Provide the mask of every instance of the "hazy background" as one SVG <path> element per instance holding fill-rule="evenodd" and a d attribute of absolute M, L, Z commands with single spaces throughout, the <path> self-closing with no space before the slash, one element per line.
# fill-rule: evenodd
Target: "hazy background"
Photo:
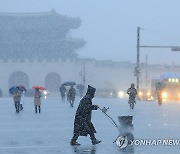
<path fill-rule="evenodd" d="M 80 17 L 82 24 L 79 29 L 71 31 L 70 36 L 84 39 L 88 43 L 79 52 L 79 56 L 83 58 L 85 57 L 94 58 L 98 60 L 130 61 L 135 64 L 136 60 L 137 26 L 142 27 L 141 34 L 141 45 L 172 45 L 176 46 L 180 45 L 180 19 L 179 21 L 180 13 L 180 0 L 105 0 L 0 0 L 0 12 L 38 12 L 51 11 L 52 8 L 56 10 L 59 14 L 66 15 L 73 17 Z M 169 49 L 149 49 L 141 49 L 140 54 L 140 62 L 145 61 L 145 55 L 148 55 L 148 62 L 154 64 L 180 64 L 180 52 L 173 52 Z"/>

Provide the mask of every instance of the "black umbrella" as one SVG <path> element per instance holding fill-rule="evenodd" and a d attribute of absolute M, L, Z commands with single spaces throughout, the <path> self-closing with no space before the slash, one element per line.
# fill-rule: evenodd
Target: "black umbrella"
<path fill-rule="evenodd" d="M 61 85 L 68 86 L 72 86 L 76 85 L 76 83 L 72 81 L 69 81 L 65 82 Z"/>

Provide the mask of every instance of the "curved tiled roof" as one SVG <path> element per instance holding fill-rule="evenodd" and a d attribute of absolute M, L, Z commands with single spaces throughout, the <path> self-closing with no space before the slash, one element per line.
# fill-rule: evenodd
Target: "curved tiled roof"
<path fill-rule="evenodd" d="M 61 55 L 66 55 L 67 57 L 71 57 L 75 55 L 74 51 L 83 47 L 85 43 L 85 41 L 81 39 L 77 39 L 67 38 L 67 35 L 70 29 L 78 28 L 80 26 L 81 22 L 79 18 L 74 18 L 58 14 L 55 10 L 49 12 L 31 13 L 0 13 L 0 58 L 15 58 L 22 57 L 20 58 L 27 57 L 36 57 L 41 55 L 43 57 L 50 56 L 60 57 L 58 58 L 64 57 Z"/>

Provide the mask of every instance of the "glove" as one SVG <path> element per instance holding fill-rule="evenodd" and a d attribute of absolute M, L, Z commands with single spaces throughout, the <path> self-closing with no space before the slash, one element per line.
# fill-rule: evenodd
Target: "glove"
<path fill-rule="evenodd" d="M 93 109 L 96 110 L 99 108 L 98 105 L 93 105 Z"/>

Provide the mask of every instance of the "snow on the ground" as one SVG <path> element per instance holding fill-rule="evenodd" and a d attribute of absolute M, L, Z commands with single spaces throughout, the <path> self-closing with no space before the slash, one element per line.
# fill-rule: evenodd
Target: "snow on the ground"
<path fill-rule="evenodd" d="M 15 113 L 15 110 L 12 98 L 0 98 L 0 154 L 62 154 L 86 153 L 97 154 L 108 154 L 131 153 L 141 154 L 150 153 L 169 153 L 179 153 L 180 149 L 180 146 L 134 146 L 129 149 L 120 150 L 116 145 L 112 143 L 119 133 L 118 130 L 104 114 L 100 110 L 96 111 L 93 111 L 92 120 L 97 131 L 96 138 L 103 142 L 95 146 L 92 146 L 89 137 L 79 137 L 78 141 L 82 145 L 79 147 L 74 147 L 70 146 L 70 142 L 73 132 L 73 123 L 75 112 L 79 102 L 79 98 L 76 99 L 74 108 L 70 108 L 70 105 L 66 102 L 61 102 L 60 97 L 49 97 L 46 99 L 42 99 L 42 110 L 41 114 L 35 114 L 33 102 L 33 98 L 25 98 L 24 109 L 20 114 Z M 101 107 L 109 107 L 108 113 L 116 122 L 119 125 L 117 117 L 124 115 L 133 115 L 133 120 L 134 128 L 133 132 L 135 139 L 180 139 L 180 102 L 172 102 L 164 103 L 161 107 L 154 101 L 137 101 L 134 111 L 130 110 L 126 99 L 104 98 L 94 98 L 93 103 L 98 105 Z"/>

